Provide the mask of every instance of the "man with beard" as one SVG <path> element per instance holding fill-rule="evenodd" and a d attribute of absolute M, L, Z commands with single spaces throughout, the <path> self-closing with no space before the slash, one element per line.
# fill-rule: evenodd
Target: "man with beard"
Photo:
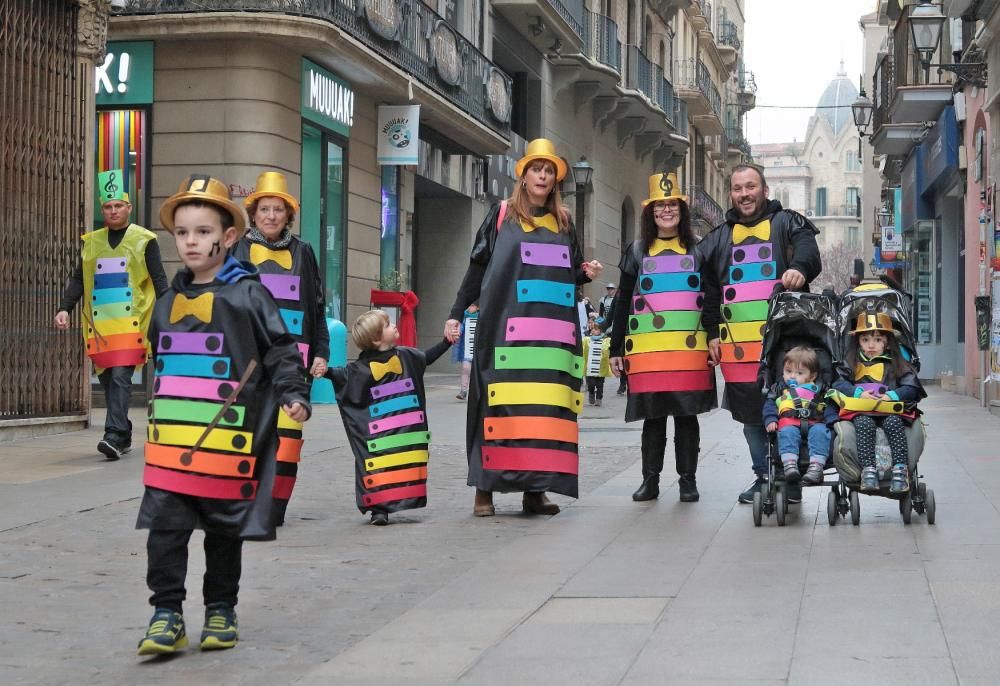
<path fill-rule="evenodd" d="M 815 235 L 819 232 L 804 216 L 783 208 L 778 201 L 768 199 L 768 187 L 762 171 L 753 166 L 740 165 L 731 170 L 730 197 L 732 204 L 724 222 L 710 232 L 698 245 L 704 294 L 703 324 L 708 334 L 711 364 L 720 365 L 725 382 L 723 405 L 743 427 L 756 477 L 754 483 L 738 497 L 740 503 L 752 503 L 754 493 L 760 491 L 767 478 L 767 437 L 762 417 L 763 399 L 757 376 L 762 347 L 762 331 L 767 315 L 768 299 L 775 289 L 808 291 L 808 284 L 820 274 L 822 267 Z M 801 488 L 796 484 L 788 489 L 789 502 L 801 501 Z"/>

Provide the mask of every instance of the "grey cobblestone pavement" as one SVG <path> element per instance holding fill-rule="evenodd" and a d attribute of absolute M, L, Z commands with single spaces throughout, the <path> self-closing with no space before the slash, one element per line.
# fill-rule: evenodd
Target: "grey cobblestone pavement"
<path fill-rule="evenodd" d="M 703 416 L 699 504 L 679 504 L 669 467 L 660 501 L 635 505 L 628 496 L 639 482 L 639 425 L 623 425 L 624 400 L 611 394 L 603 408 L 588 408 L 581 421 L 581 499 L 556 498 L 565 509 L 556 517 L 524 517 L 517 495 L 497 495 L 498 517 L 472 518 L 472 491 L 465 485 L 464 404 L 454 399 L 449 377 L 430 376 L 429 395 L 433 440 L 428 509 L 392 516 L 392 527 L 370 527 L 354 506 L 352 461 L 335 407 L 321 406 L 306 430 L 306 448 L 288 522 L 274 543 L 246 544 L 240 605 L 241 641 L 235 650 L 202 654 L 195 647 L 172 659 L 140 660 L 133 652 L 150 614 L 145 585 L 145 534 L 133 529 L 140 493 L 141 451 L 118 463 L 104 463 L 93 451 L 99 430 L 0 445 L 0 547 L 0 684 L 507 684 L 538 680 L 547 684 L 780 683 L 995 684 L 1000 668 L 992 632 L 1000 619 L 1000 423 L 970 400 L 935 390 L 926 404 L 929 439 L 922 466 L 939 502 L 938 524 L 932 528 L 917 515 L 907 528 L 892 501 L 863 497 L 861 527 L 826 524 L 826 488 L 809 490 L 782 530 L 771 520 L 755 530 L 748 507 L 734 502 L 751 475 L 741 433 L 725 411 Z M 186 615 L 191 635 L 200 632 L 202 554 L 193 544 Z"/>

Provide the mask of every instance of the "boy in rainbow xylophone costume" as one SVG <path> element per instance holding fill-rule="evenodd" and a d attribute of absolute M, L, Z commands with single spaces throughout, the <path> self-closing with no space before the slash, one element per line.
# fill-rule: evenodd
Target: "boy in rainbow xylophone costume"
<path fill-rule="evenodd" d="M 342 418 L 355 458 L 357 507 L 363 513 L 371 511 L 371 525 L 387 525 L 389 513 L 426 506 L 428 449 L 430 437 L 426 413 L 426 401 L 423 377 L 425 370 L 447 351 L 451 344 L 445 339 L 425 351 L 407 347 L 395 347 L 400 334 L 383 310 L 371 310 L 358 317 L 351 328 L 351 339 L 361 351 L 359 358 L 344 367 L 330 368 L 326 375 L 333 381 Z"/>
<path fill-rule="evenodd" d="M 261 282 L 254 266 L 225 256 L 243 229 L 243 216 L 222 181 L 203 175 L 191 175 L 162 206 L 159 220 L 173 235 L 178 252 L 186 267 L 178 272 L 168 293 L 156 303 L 150 330 L 154 351 L 156 379 L 150 406 L 144 477 L 145 490 L 136 527 L 149 529 L 147 579 L 155 612 L 137 650 L 140 655 L 170 654 L 188 645 L 182 616 L 189 541 L 194 528 L 204 529 L 206 566 L 203 589 L 206 613 L 201 639 L 202 650 L 232 648 L 238 640 L 236 611 L 243 540 L 272 540 L 275 536 L 275 487 L 282 477 L 276 473 L 276 456 L 286 440 L 274 431 L 280 410 L 298 424 L 310 416 L 309 394 L 302 358 L 274 300 Z"/>

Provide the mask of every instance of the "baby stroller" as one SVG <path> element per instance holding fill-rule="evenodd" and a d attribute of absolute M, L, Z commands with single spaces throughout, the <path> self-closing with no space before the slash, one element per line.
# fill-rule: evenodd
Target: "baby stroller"
<path fill-rule="evenodd" d="M 817 380 L 820 390 L 816 393 L 814 402 L 821 402 L 833 381 L 835 354 L 837 349 L 836 302 L 832 293 L 817 293 L 780 291 L 771 297 L 762 342 L 761 365 L 758 377 L 764 397 L 781 383 L 785 355 L 791 349 L 800 346 L 810 347 L 817 353 L 820 371 Z M 768 466 L 768 484 L 755 494 L 753 505 L 753 519 L 755 526 L 761 526 L 763 516 L 774 514 L 778 525 L 784 527 L 788 506 L 789 494 L 777 446 L 776 434 L 768 434 L 767 458 Z M 809 465 L 808 442 L 803 440 L 800 447 L 799 462 L 800 470 L 804 472 Z M 808 430 L 808 424 L 804 423 L 804 431 Z"/>
<path fill-rule="evenodd" d="M 892 321 L 900 353 L 918 372 L 920 368 L 910 317 L 912 299 L 909 294 L 891 287 L 884 282 L 866 282 L 845 292 L 841 297 L 838 319 L 840 335 L 840 349 L 844 354 L 854 342 L 851 335 L 852 323 L 858 315 L 865 313 L 884 313 Z M 925 443 L 925 428 L 918 415 L 905 430 L 909 462 L 910 490 L 904 494 L 889 494 L 889 467 L 891 463 L 891 452 L 884 433 L 880 427 L 876 433 L 876 458 L 878 466 L 880 487 L 878 493 L 864 493 L 899 500 L 899 508 L 904 524 L 910 524 L 912 511 L 926 515 L 928 524 L 935 523 L 936 505 L 933 490 L 929 490 L 916 469 Z M 827 510 L 829 524 L 834 525 L 849 512 L 853 526 L 860 524 L 860 506 L 859 501 L 861 468 L 857 457 L 854 425 L 849 420 L 836 423 L 831 448 L 831 454 L 840 479 L 828 495 Z"/>

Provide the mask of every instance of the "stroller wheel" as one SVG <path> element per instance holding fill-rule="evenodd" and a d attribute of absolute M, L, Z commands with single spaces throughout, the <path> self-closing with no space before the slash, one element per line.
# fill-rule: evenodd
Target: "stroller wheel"
<path fill-rule="evenodd" d="M 763 500 L 762 493 L 759 491 L 754 493 L 753 500 L 753 522 L 756 527 L 760 527 L 762 523 L 762 516 Z"/>
<path fill-rule="evenodd" d="M 835 526 L 838 521 L 837 496 L 834 489 L 831 489 L 828 494 L 827 510 L 829 526 Z"/>
<path fill-rule="evenodd" d="M 787 510 L 786 494 L 783 489 L 776 492 L 775 497 L 775 511 L 777 523 L 779 527 L 785 526 L 785 522 Z"/>
<path fill-rule="evenodd" d="M 860 524 L 860 506 L 859 497 L 857 491 L 851 491 L 849 497 L 849 503 L 852 525 L 857 526 Z"/>
<path fill-rule="evenodd" d="M 900 499 L 899 504 L 900 511 L 904 524 L 911 524 L 912 511 L 913 507 L 911 495 L 910 493 L 906 493 L 903 498 Z"/>
<path fill-rule="evenodd" d="M 936 514 L 936 505 L 934 493 L 932 489 L 926 489 L 925 496 L 925 507 L 927 523 L 931 525 L 935 524 Z"/>

